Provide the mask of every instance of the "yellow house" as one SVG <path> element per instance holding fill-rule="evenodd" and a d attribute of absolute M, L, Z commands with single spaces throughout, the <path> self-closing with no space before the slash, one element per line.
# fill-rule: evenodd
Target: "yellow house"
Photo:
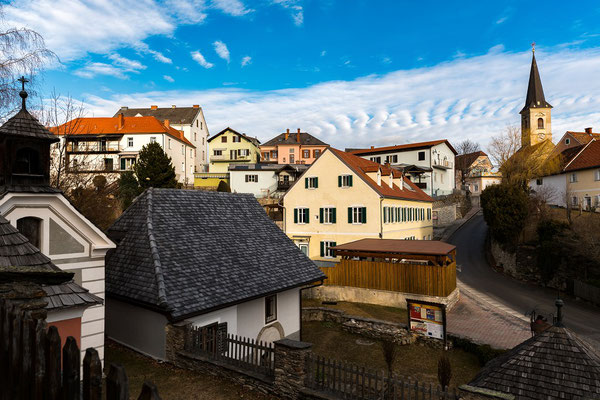
<path fill-rule="evenodd" d="M 593 139 L 579 151 L 575 157 L 573 157 L 563 170 L 566 175 L 566 189 L 567 197 L 571 207 L 580 207 L 585 210 L 600 209 L 600 140 Z"/>
<path fill-rule="evenodd" d="M 240 133 L 228 127 L 215 135 L 208 139 L 209 153 L 209 173 L 228 173 L 228 167 L 232 164 L 250 164 L 259 163 L 260 157 L 259 140 Z"/>
<path fill-rule="evenodd" d="M 284 211 L 284 231 L 311 259 L 324 260 L 334 260 L 331 247 L 364 238 L 430 240 L 433 234 L 432 221 L 432 198 L 396 170 L 333 148 L 327 148 L 288 191 L 283 197 Z"/>

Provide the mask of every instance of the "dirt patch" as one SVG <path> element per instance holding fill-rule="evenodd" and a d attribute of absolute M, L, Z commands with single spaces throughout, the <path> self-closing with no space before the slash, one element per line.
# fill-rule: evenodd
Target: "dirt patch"
<path fill-rule="evenodd" d="M 330 304 L 323 304 L 319 299 L 302 299 L 302 307 L 324 307 L 343 311 L 348 315 L 394 322 L 407 324 L 407 309 L 384 306 L 362 303 L 338 302 L 334 305 Z"/>

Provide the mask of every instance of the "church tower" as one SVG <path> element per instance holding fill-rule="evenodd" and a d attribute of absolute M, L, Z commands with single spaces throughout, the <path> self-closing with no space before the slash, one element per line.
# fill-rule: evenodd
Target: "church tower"
<path fill-rule="evenodd" d="M 526 100 L 523 108 L 520 112 L 521 116 L 521 147 L 532 146 L 537 144 L 546 140 L 552 141 L 551 120 L 551 112 L 552 106 L 546 102 L 540 77 L 535 57 L 535 44 L 533 44 L 532 50 L 533 54 Z"/>

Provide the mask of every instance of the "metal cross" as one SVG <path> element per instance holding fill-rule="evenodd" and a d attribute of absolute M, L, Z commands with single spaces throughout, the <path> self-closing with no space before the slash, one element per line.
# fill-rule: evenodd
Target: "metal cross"
<path fill-rule="evenodd" d="M 535 53 L 535 47 L 536 43 L 534 42 L 531 43 L 532 48 L 532 52 Z"/>
<path fill-rule="evenodd" d="M 31 82 L 28 79 L 23 76 L 17 80 L 22 83 L 22 90 L 25 91 L 25 83 Z"/>

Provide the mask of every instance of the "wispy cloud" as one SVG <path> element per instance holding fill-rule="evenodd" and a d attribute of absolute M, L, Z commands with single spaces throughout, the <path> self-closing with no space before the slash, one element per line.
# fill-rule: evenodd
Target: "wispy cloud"
<path fill-rule="evenodd" d="M 115 53 L 108 56 L 109 59 L 113 61 L 113 65 L 121 68 L 127 71 L 134 72 L 140 70 L 146 69 L 146 67 L 137 60 L 133 60 L 123 57 L 116 53 Z"/>
<path fill-rule="evenodd" d="M 174 79 L 171 76 L 167 75 L 163 75 L 163 78 L 167 81 L 172 83 L 173 81 L 174 83 Z"/>
<path fill-rule="evenodd" d="M 246 56 L 242 58 L 241 63 L 241 67 L 244 67 L 252 63 L 252 58 L 250 56 Z"/>
<path fill-rule="evenodd" d="M 128 73 L 137 73 L 147 68 L 141 62 L 124 57 L 114 52 L 106 57 L 113 62 L 111 64 L 98 62 L 94 62 L 88 63 L 83 67 L 74 71 L 73 73 L 78 76 L 85 78 L 93 78 L 98 75 L 103 75 L 112 76 L 121 79 L 127 78 Z"/>
<path fill-rule="evenodd" d="M 199 64 L 203 67 L 207 69 L 213 68 L 214 64 L 207 62 L 203 55 L 198 51 L 192 51 L 191 54 L 192 58 Z"/>
<path fill-rule="evenodd" d="M 272 0 L 272 3 L 279 5 L 286 9 L 290 10 L 293 21 L 296 26 L 301 26 L 304 21 L 304 12 L 303 8 L 301 4 L 301 0 Z"/>
<path fill-rule="evenodd" d="M 219 57 L 225 60 L 229 63 L 230 61 L 230 53 L 225 43 L 219 40 L 218 40 L 213 43 L 213 44 L 215 51 Z"/>
<path fill-rule="evenodd" d="M 213 7 L 218 9 L 227 14 L 234 16 L 241 16 L 245 15 L 254 11 L 253 9 L 247 9 L 243 2 L 239 0 L 212 0 Z"/>
<path fill-rule="evenodd" d="M 485 147 L 491 136 L 503 130 L 507 124 L 519 124 L 519 111 L 524 102 L 531 59 L 531 52 L 515 53 L 502 52 L 469 58 L 456 59 L 439 65 L 369 76 L 350 81 L 333 81 L 302 88 L 265 91 L 257 91 L 229 88 L 201 91 L 166 91 L 115 95 L 109 93 L 106 98 L 91 96 L 87 98 L 88 108 L 98 115 L 112 115 L 122 104 L 152 104 L 156 102 L 193 103 L 198 98 L 202 98 L 208 124 L 216 132 L 228 125 L 267 140 L 287 126 L 298 126 L 332 145 L 342 148 L 375 145 L 385 145 L 444 138 L 458 142 L 466 137 L 479 142 Z M 580 130 L 587 126 L 600 126 L 600 81 L 595 78 L 600 67 L 600 49 L 584 50 L 561 49 L 550 54 L 539 48 L 536 54 L 547 99 L 553 106 L 553 129 L 555 141 L 567 130 Z"/>
<path fill-rule="evenodd" d="M 162 53 L 161 52 L 148 49 L 147 52 L 153 56 L 155 60 L 159 61 L 159 62 L 168 64 L 172 64 L 172 59 L 171 59 L 167 57 Z"/>
<path fill-rule="evenodd" d="M 322 57 L 326 55 L 328 53 L 326 52 L 328 51 L 325 50 L 321 51 L 320 56 Z"/>

